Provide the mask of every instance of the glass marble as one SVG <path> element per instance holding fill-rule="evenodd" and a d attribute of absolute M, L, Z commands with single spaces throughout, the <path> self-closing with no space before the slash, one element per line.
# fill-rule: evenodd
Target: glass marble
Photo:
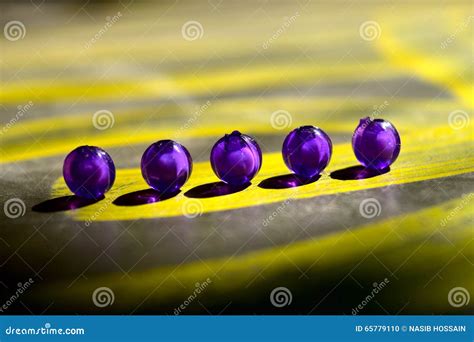
<path fill-rule="evenodd" d="M 353 150 L 358 161 L 366 168 L 378 170 L 383 170 L 389 167 L 397 158 L 400 152 L 401 143 L 399 134 L 393 124 L 382 119 L 376 119 L 372 120 L 368 117 L 361 119 L 353 135 L 352 142 Z"/>
<path fill-rule="evenodd" d="M 154 189 L 162 193 L 174 193 L 180 190 L 189 178 L 192 172 L 192 159 L 190 154 L 184 146 L 172 140 L 161 140 L 154 143 L 147 148 L 144 153 L 141 160 L 141 172 L 146 182 Z"/>
<path fill-rule="evenodd" d="M 66 183 L 70 190 L 76 195 L 80 197 L 97 200 L 103 197 L 106 192 L 111 188 L 115 180 L 115 167 L 112 159 L 109 154 L 99 147 L 89 146 L 80 146 L 75 149 L 66 156 L 63 166 L 63 176 Z"/>
<path fill-rule="evenodd" d="M 284 141 L 282 149 L 282 153 L 284 161 L 288 168 L 298 176 L 303 179 L 310 179 L 319 175 L 326 167 L 331 159 L 332 151 L 332 142 L 328 135 L 321 129 L 313 126 L 302 126 L 291 131 L 287 136 Z"/>
<path fill-rule="evenodd" d="M 251 137 L 234 130 L 231 134 L 227 134 L 216 142 L 211 151 L 210 159 L 212 168 L 217 177 L 229 185 L 240 186 L 250 183 L 260 169 L 262 164 L 262 152 L 257 142 Z"/>

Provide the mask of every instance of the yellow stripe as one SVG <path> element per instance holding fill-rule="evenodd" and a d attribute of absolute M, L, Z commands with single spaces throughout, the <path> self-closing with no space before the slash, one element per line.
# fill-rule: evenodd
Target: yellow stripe
<path fill-rule="evenodd" d="M 449 127 L 438 128 L 410 134 L 402 134 L 402 148 L 400 158 L 393 166 L 393 170 L 385 175 L 365 180 L 347 181 L 334 180 L 326 174 L 315 183 L 293 189 L 275 190 L 263 189 L 257 186 L 259 182 L 267 178 L 288 173 L 279 153 L 264 154 L 262 169 L 248 189 L 231 195 L 198 200 L 198 206 L 202 207 L 202 213 L 236 209 L 277 202 L 290 198 L 299 199 L 381 187 L 396 184 L 401 184 L 465 173 L 474 171 L 474 155 L 466 151 L 472 143 L 472 136 L 466 131 L 454 131 Z M 191 202 L 183 193 L 196 186 L 217 181 L 208 162 L 195 163 L 192 176 L 179 195 L 163 202 L 133 207 L 118 207 L 114 205 L 108 206 L 104 212 L 102 202 L 68 213 L 78 220 L 87 220 L 93 217 L 97 220 L 133 220 L 141 218 L 151 218 L 181 216 L 187 209 Z M 139 169 L 129 169 L 127 170 L 118 170 L 116 183 L 107 196 L 110 201 L 129 192 L 148 188 L 142 177 Z M 333 158 L 326 171 L 330 172 L 357 164 L 350 144 L 334 145 Z M 70 193 L 60 177 L 54 184 L 53 196 L 62 196 Z"/>
<path fill-rule="evenodd" d="M 277 134 L 282 136 L 293 127 L 310 123 L 319 126 L 330 133 L 352 133 L 361 116 L 372 115 L 376 107 L 384 104 L 387 99 L 382 97 L 366 99 L 361 98 L 345 99 L 340 97 L 295 99 L 294 97 L 272 97 L 263 102 L 255 98 L 232 100 L 212 100 L 206 109 L 201 112 L 197 104 L 165 105 L 158 108 L 148 107 L 130 110 L 114 110 L 115 123 L 112 128 L 102 131 L 95 129 L 92 122 L 92 113 L 82 113 L 65 117 L 61 116 L 29 120 L 27 114 L 20 120 L 13 124 L 2 137 L 2 144 L 0 150 L 0 164 L 67 154 L 71 150 L 81 144 L 95 145 L 108 148 L 137 144 L 148 144 L 160 139 L 173 139 L 184 142 L 190 139 L 201 138 L 216 138 L 228 131 L 228 122 L 236 122 L 235 128 L 250 134 Z M 459 105 L 450 100 L 427 100 L 391 99 L 378 115 L 396 123 L 398 129 L 404 132 L 417 130 L 420 126 L 433 127 L 447 122 L 447 113 L 459 109 Z M 279 131 L 271 126 L 271 114 L 278 110 L 287 110 L 293 119 L 290 126 Z M 428 117 L 422 116 L 413 117 L 412 113 L 418 111 L 427 111 L 432 114 Z M 41 139 L 37 142 L 32 144 L 32 138 L 37 136 Z"/>
<path fill-rule="evenodd" d="M 124 30 L 111 30 L 116 36 L 107 34 L 99 43 L 86 50 L 83 47 L 89 42 L 95 32 L 91 31 L 91 35 L 81 35 L 75 38 L 69 33 L 62 38 L 56 36 L 54 44 L 65 48 L 51 49 L 45 49 L 41 41 L 22 45 L 9 45 L 9 49 L 5 49 L 2 61 L 6 70 L 19 70 L 30 72 L 35 70 L 47 60 L 46 70 L 54 76 L 70 64 L 77 68 L 89 68 L 93 71 L 99 65 L 104 66 L 104 70 L 116 63 L 120 65 L 127 64 L 127 68 L 135 68 L 138 72 L 142 71 L 141 67 L 134 65 L 133 60 L 154 65 L 165 56 L 170 58 L 163 61 L 164 65 L 187 67 L 187 63 L 202 65 L 204 71 L 217 67 L 215 63 L 206 63 L 210 57 L 215 58 L 209 51 L 219 51 L 218 62 L 234 58 L 241 55 L 243 63 L 247 63 L 247 57 L 255 55 L 256 48 L 262 50 L 263 43 L 271 37 L 271 33 L 251 40 L 249 36 L 233 36 L 232 44 L 228 44 L 228 38 L 224 37 L 217 39 L 204 39 L 198 42 L 191 43 L 176 37 L 175 32 L 159 32 L 160 38 L 160 44 L 156 44 L 155 38 L 139 37 L 143 32 L 131 32 L 127 26 Z M 345 44 L 350 39 L 358 38 L 357 33 L 351 29 L 339 32 L 331 32 L 331 39 L 326 41 L 327 34 L 323 32 L 317 35 L 306 32 L 293 34 L 287 39 L 283 37 L 273 44 L 265 60 L 272 63 L 279 64 L 278 58 L 282 55 L 297 51 L 304 45 L 306 55 L 319 53 L 322 48 L 333 49 L 337 45 Z M 113 44 L 116 40 L 134 42 L 124 50 L 123 44 Z M 319 62 L 331 61 L 334 55 L 322 56 L 318 57 Z M 317 45 L 307 47 L 308 39 L 318 41 Z M 372 58 L 377 56 L 371 51 L 364 51 L 364 57 L 367 53 Z M 42 55 L 31 55 L 30 51 L 40 51 Z M 32 76 L 26 74 L 24 80 L 29 80 Z M 82 25 L 78 30 L 84 32 Z"/>
<path fill-rule="evenodd" d="M 423 51 L 419 46 L 410 46 L 410 40 L 397 35 L 397 29 L 402 30 L 399 23 L 386 20 L 383 29 L 383 33 L 377 42 L 376 46 L 386 59 L 398 66 L 404 71 L 408 70 L 416 75 L 445 89 L 449 90 L 460 99 L 460 101 L 470 109 L 474 108 L 474 83 L 472 78 L 473 74 L 469 72 L 469 63 L 466 64 L 465 55 L 453 56 L 449 54 L 449 50 L 443 51 L 440 46 L 443 41 L 438 38 L 433 41 L 429 41 L 432 45 L 425 46 Z M 420 26 L 411 23 L 414 29 Z M 424 50 L 432 51 L 429 55 Z M 460 19 L 466 20 L 466 17 Z M 468 26 L 467 30 L 471 30 Z"/>
<path fill-rule="evenodd" d="M 65 300 L 76 308 L 91 307 L 90 296 L 98 286 L 107 286 L 113 289 L 116 299 L 113 309 L 132 309 L 147 298 L 147 301 L 138 308 L 158 309 L 178 305 L 190 294 L 195 284 L 209 278 L 213 281 L 199 299 L 204 303 L 226 305 L 230 299 L 252 303 L 252 299 L 237 295 L 250 287 L 253 294 L 263 291 L 259 296 L 263 298 L 277 285 L 284 285 L 293 290 L 293 295 L 298 296 L 298 289 L 307 285 L 299 270 L 303 270 L 313 281 L 312 287 L 344 279 L 351 274 L 361 282 L 370 283 L 389 278 L 391 290 L 378 293 L 387 310 L 393 302 L 397 309 L 407 304 L 405 298 L 400 299 L 391 293 L 409 293 L 413 308 L 443 306 L 449 311 L 449 305 L 443 301 L 433 301 L 432 297 L 445 297 L 452 286 L 462 286 L 474 291 L 473 277 L 467 278 L 461 270 L 471 266 L 466 258 L 474 257 L 472 230 L 467 223 L 474 215 L 474 206 L 470 205 L 473 199 L 472 195 L 413 213 L 388 219 L 349 231 L 339 232 L 319 239 L 294 243 L 290 245 L 254 252 L 239 256 L 199 261 L 177 266 L 169 266 L 135 273 L 129 278 L 124 278 L 121 273 L 98 276 L 87 276 L 87 280 L 80 279 L 71 287 L 62 283 L 43 288 L 41 293 Z M 451 279 L 449 283 L 437 281 L 436 275 L 444 265 L 441 277 Z M 440 223 L 447 219 L 445 227 Z M 423 273 L 419 272 L 422 263 Z M 427 284 L 434 277 L 435 281 Z"/>
<path fill-rule="evenodd" d="M 244 68 L 218 71 L 208 71 L 198 76 L 191 74 L 164 76 L 146 79 L 103 81 L 88 82 L 84 80 L 69 80 L 59 79 L 54 81 L 42 80 L 12 83 L 1 83 L 0 88 L 0 102 L 16 104 L 31 101 L 38 103 L 57 101 L 84 100 L 90 101 L 120 99 L 139 99 L 148 98 L 159 99 L 176 96 L 196 96 L 201 95 L 214 96 L 220 94 L 258 88 L 280 86 L 291 86 L 292 82 L 297 82 L 301 84 L 312 84 L 315 80 L 323 78 L 324 84 L 333 84 L 338 82 L 358 79 L 367 73 L 367 68 L 380 71 L 378 75 L 382 78 L 394 75 L 394 70 L 380 62 L 368 62 L 363 66 L 358 63 L 331 64 L 327 65 L 313 63 L 305 63 L 272 65 L 266 64 L 249 66 Z"/>
<path fill-rule="evenodd" d="M 181 126 L 187 128 L 197 125 L 201 126 L 209 126 L 217 121 L 221 121 L 225 124 L 235 119 L 248 120 L 257 123 L 267 123 L 270 129 L 271 114 L 278 110 L 286 110 L 292 115 L 292 126 L 296 126 L 301 121 L 310 119 L 312 123 L 320 124 L 338 117 L 351 115 L 355 122 L 343 121 L 348 129 L 354 129 L 358 119 L 366 115 L 370 115 L 375 112 L 378 106 L 382 106 L 384 111 L 377 114 L 389 120 L 397 120 L 399 127 L 416 128 L 421 124 L 432 126 L 439 125 L 446 122 L 447 118 L 446 113 L 460 108 L 456 100 L 439 98 L 435 100 L 431 98 L 393 98 L 372 96 L 368 98 L 347 98 L 343 96 L 326 96 L 321 98 L 284 96 L 272 96 L 262 101 L 255 97 L 250 97 L 235 99 L 210 99 L 206 108 L 200 112 L 200 107 L 206 104 L 207 100 L 176 105 L 172 104 L 164 104 L 157 107 L 149 106 L 112 110 L 115 119 L 114 128 L 135 124 L 140 125 L 145 120 L 150 120 L 152 124 L 160 120 L 157 131 L 163 126 L 163 119 L 173 121 L 173 125 L 178 132 Z M 73 113 L 66 116 L 58 116 L 33 119 L 29 119 L 28 113 L 9 127 L 6 134 L 2 135 L 2 147 L 8 144 L 10 140 L 22 137 L 28 138 L 36 134 L 41 135 L 43 143 L 45 137 L 54 134 L 61 134 L 66 140 L 65 131 L 74 130 L 74 135 L 80 135 L 77 130 L 88 129 L 97 134 L 92 124 L 92 118 L 94 111 L 89 112 Z M 422 110 L 432 114 L 428 117 L 423 116 L 413 117 L 412 112 Z M 105 130 L 102 135 L 111 133 Z M 342 121 L 336 125 L 343 125 Z"/>
<path fill-rule="evenodd" d="M 180 141 L 184 139 L 206 138 L 207 139 L 220 137 L 229 131 L 229 124 L 222 124 L 222 125 L 207 127 L 195 127 L 181 131 L 173 127 L 162 127 L 158 129 L 151 127 L 144 128 L 139 131 L 132 133 L 130 127 L 115 129 L 112 134 L 101 134 L 97 131 L 96 135 L 88 134 L 67 137 L 53 136 L 46 140 L 34 143 L 29 139 L 25 142 L 8 146 L 8 148 L 2 147 L 0 164 L 40 158 L 56 155 L 64 155 L 79 145 L 87 144 L 104 148 L 128 146 L 140 143 L 150 143 L 162 139 L 172 139 Z M 267 124 L 254 124 L 247 122 L 234 126 L 234 128 L 246 133 L 259 134 L 274 134 L 276 130 Z M 335 133 L 346 132 L 350 132 L 353 127 L 343 123 L 327 123 L 324 128 L 328 131 Z"/>

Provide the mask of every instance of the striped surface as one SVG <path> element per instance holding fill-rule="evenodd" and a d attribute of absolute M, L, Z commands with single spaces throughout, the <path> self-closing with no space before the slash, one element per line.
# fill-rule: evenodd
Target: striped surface
<path fill-rule="evenodd" d="M 2 38 L 0 99 L 3 130 L 0 149 L 2 200 L 21 198 L 28 206 L 26 214 L 16 219 L 2 218 L 2 280 L 8 293 L 31 276 L 37 283 L 11 312 L 154 313 L 171 313 L 194 292 L 195 284 L 211 279 L 212 283 L 184 313 L 350 313 L 371 291 L 374 284 L 389 278 L 389 285 L 361 313 L 465 313 L 472 309 L 472 303 L 458 308 L 449 305 L 448 294 L 453 287 L 462 287 L 474 294 L 472 241 L 472 173 L 474 169 L 472 112 L 474 95 L 472 61 L 472 7 L 469 2 L 452 4 L 430 3 L 289 3 L 215 2 L 196 4 L 190 2 L 134 3 L 128 7 L 43 5 L 41 17 L 33 7 L 6 6 L 4 21 L 21 20 L 26 28 L 25 38 L 13 42 Z M 32 212 L 30 207 L 46 200 L 70 194 L 60 176 L 64 155 L 80 144 L 97 145 L 109 150 L 117 166 L 117 181 L 105 200 L 76 210 L 50 213 Z M 123 207 L 111 203 L 120 196 L 147 188 L 137 167 L 142 152 L 151 142 L 165 138 L 176 139 L 189 147 L 195 161 L 193 176 L 177 196 L 159 203 Z M 185 196 L 187 190 L 217 181 L 207 160 L 213 142 L 234 128 L 255 136 L 264 150 L 264 164 L 250 188 L 226 196 L 196 199 Z M 317 182 L 292 189 L 267 189 L 257 186 L 264 180 L 288 173 L 279 154 L 282 142 L 289 129 L 305 124 L 315 124 L 332 136 L 335 149 L 331 163 Z M 401 155 L 388 174 L 361 180 L 339 180 L 329 174 L 358 164 L 350 147 L 350 135 L 361 117 L 373 115 L 391 120 L 399 130 L 402 141 Z M 285 308 L 274 308 L 268 299 L 272 290 L 282 285 L 292 291 L 293 303 Z M 95 288 L 107 286 L 115 293 L 114 305 L 98 309 L 90 300 Z M 202 38 L 190 42 L 182 37 L 182 26 L 192 19 L 203 25 Z M 102 131 L 93 127 L 93 114 L 101 109 L 113 113 L 114 125 Z M 358 208 L 365 199 L 377 199 L 382 211 L 372 220 L 362 216 Z M 380 29 L 377 39 L 365 40 L 360 29 L 366 21 L 375 21 Z M 290 114 L 291 122 L 279 127 L 271 120 L 273 112 Z M 192 219 L 182 215 L 190 205 L 197 205 L 200 214 Z M 20 116 L 18 107 L 32 102 L 32 107 Z M 120 17 L 104 31 L 105 24 L 120 11 Z"/>

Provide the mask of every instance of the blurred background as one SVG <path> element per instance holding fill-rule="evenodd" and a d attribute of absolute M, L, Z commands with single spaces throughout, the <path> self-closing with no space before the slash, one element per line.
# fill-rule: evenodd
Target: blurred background
<path fill-rule="evenodd" d="M 1 313 L 183 314 L 472 314 L 473 272 L 473 108 L 473 10 L 471 1 L 142 1 L 31 1 L 1 2 L 0 165 L 3 213 L 0 218 Z M 146 205 L 139 197 L 124 207 L 113 202 L 122 196 L 148 188 L 139 171 L 140 157 L 148 145 L 160 139 L 174 139 L 187 146 L 194 159 L 193 175 L 176 197 Z M 208 156 L 214 141 L 236 129 L 255 137 L 264 152 L 263 167 L 248 189 L 219 197 Z M 279 152 L 286 133 L 301 125 L 316 125 L 330 134 L 334 147 L 332 161 L 317 182 L 297 187 L 281 186 L 274 177 L 289 175 Z M 116 182 L 104 200 L 87 205 L 72 197 L 62 178 L 63 157 L 78 145 L 101 146 L 111 154 L 117 169 Z M 392 122 L 401 133 L 401 155 L 388 173 L 369 175 L 360 172 L 351 145 L 351 135 L 362 117 L 383 118 Z"/>

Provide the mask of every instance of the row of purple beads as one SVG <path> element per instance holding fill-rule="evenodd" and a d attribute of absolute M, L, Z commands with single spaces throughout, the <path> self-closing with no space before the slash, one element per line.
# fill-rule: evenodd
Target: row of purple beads
<path fill-rule="evenodd" d="M 63 173 L 66 184 L 74 194 L 81 197 L 99 199 L 112 187 L 115 179 L 115 166 L 109 154 L 99 147 L 81 146 L 69 153 L 64 162 Z M 210 158 L 212 168 L 217 177 L 228 184 L 238 186 L 248 184 L 260 170 L 262 163 L 262 152 L 256 141 L 250 136 L 234 131 L 218 140 L 212 148 Z M 173 193 L 179 190 L 190 177 L 192 170 L 192 157 L 184 146 L 172 140 L 161 140 L 150 145 L 143 154 L 141 161 L 141 171 L 146 182 L 153 188 L 162 193 Z M 322 129 L 312 126 L 302 126 L 291 131 L 284 140 L 282 151 L 284 162 L 293 173 L 304 180 L 318 176 L 328 166 L 332 153 L 332 143 L 330 138 Z M 385 170 L 396 160 L 400 151 L 400 138 L 398 132 L 390 122 L 380 119 L 363 118 L 353 134 L 352 144 L 355 155 L 364 167 L 375 170 Z"/>

